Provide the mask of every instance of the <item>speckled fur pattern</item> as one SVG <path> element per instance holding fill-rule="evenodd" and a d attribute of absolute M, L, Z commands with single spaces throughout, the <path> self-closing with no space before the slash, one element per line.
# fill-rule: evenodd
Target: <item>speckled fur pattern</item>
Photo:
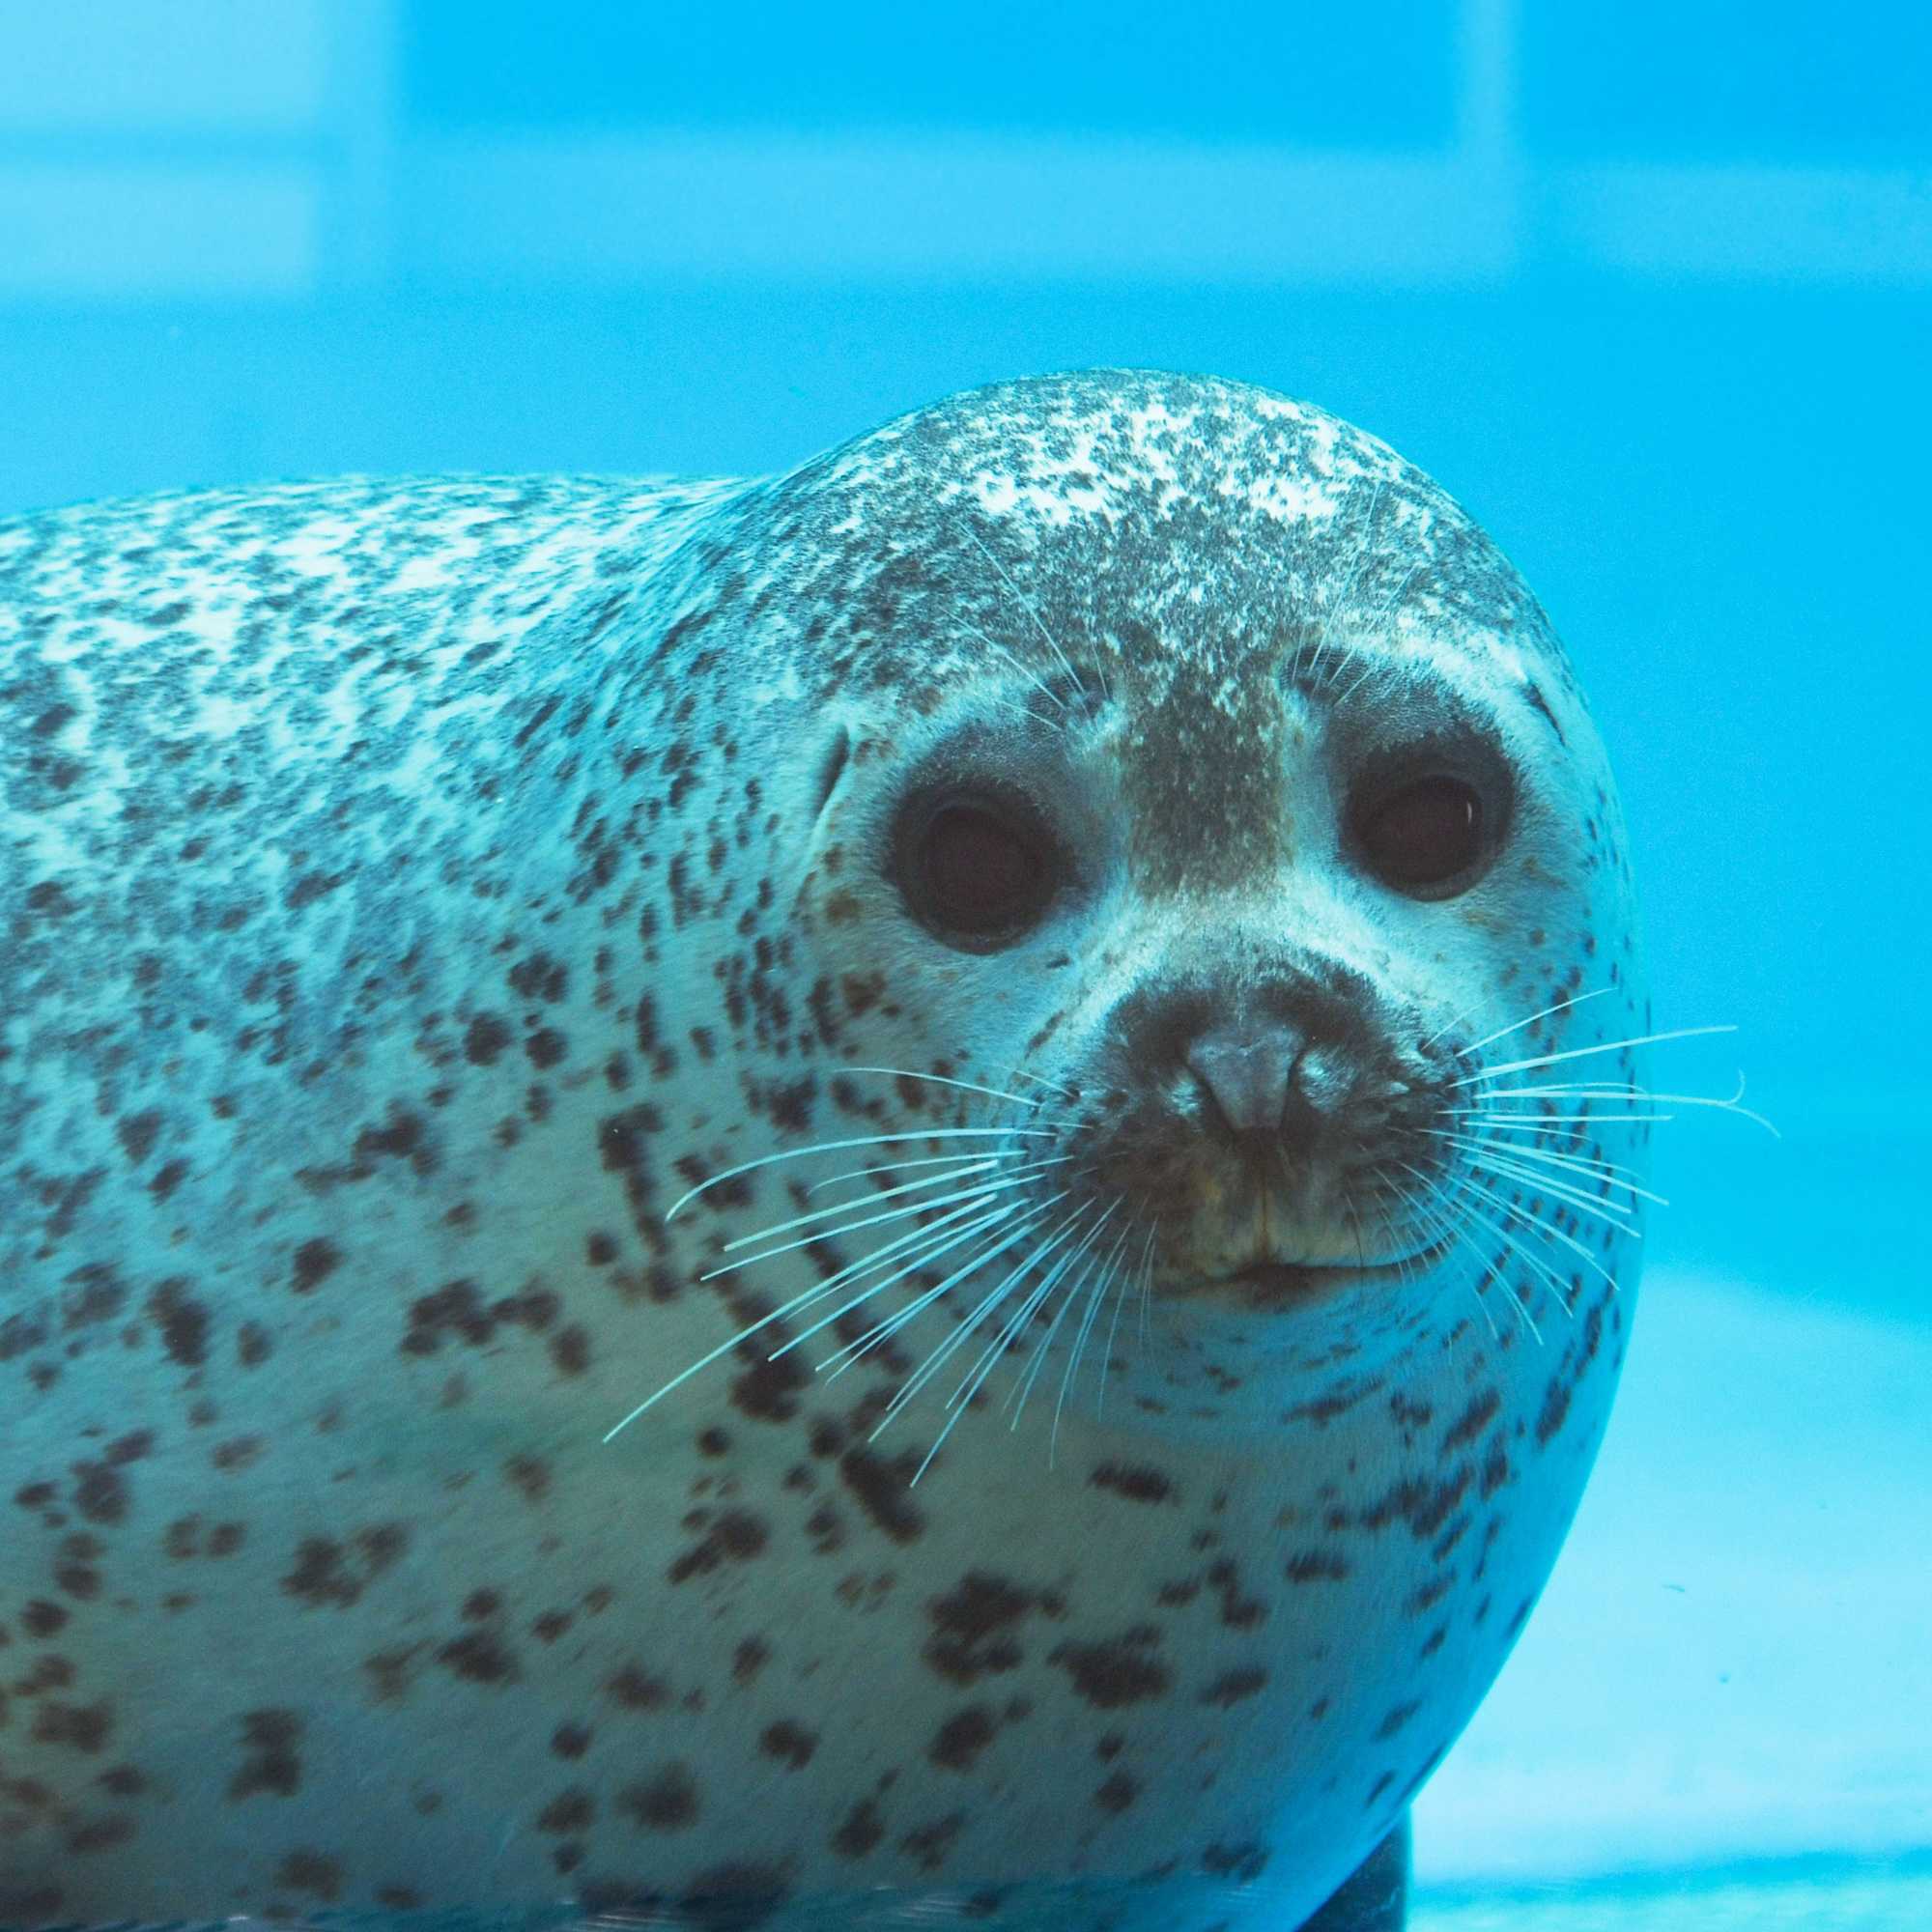
<path fill-rule="evenodd" d="M 1604 754 L 1549 623 L 1501 554 L 1435 485 L 1375 440 L 1304 404 L 1209 379 L 1105 371 L 1009 384 L 925 409 L 777 479 L 348 481 L 105 502 L 0 525 L 0 1923 L 735 1894 L 781 1921 L 786 1896 L 877 1886 L 964 1888 L 990 1911 L 1016 1881 L 1129 1875 L 1149 1891 L 1096 1923 L 1207 1932 L 1156 1899 L 1179 1874 L 1252 1883 L 1275 1925 L 1313 1911 L 1393 1828 L 1498 1670 L 1555 1558 L 1607 1417 L 1635 1282 L 1623 1233 L 1521 1166 L 1439 1260 L 1288 1306 L 1242 1305 L 1208 1289 L 1241 1230 L 1200 1208 L 1199 1110 L 1149 1057 L 1177 997 L 1216 1003 L 1293 978 L 1357 1005 L 1391 1092 L 1361 1132 L 1416 1148 L 1471 1070 L 1598 1048 L 1594 1078 L 1625 1081 L 1645 1017 L 1618 811 Z M 1156 1277 L 1055 1411 L 1070 1323 L 1014 1427 L 1004 1363 L 920 1477 L 952 1375 L 879 1431 L 895 1393 L 980 1298 L 961 1286 L 836 1378 L 812 1365 L 938 1275 L 929 1269 L 773 1360 L 806 1318 L 781 1316 L 604 1441 L 653 1389 L 867 1252 L 878 1234 L 832 1229 L 734 1270 L 725 1247 L 820 1207 L 866 1150 L 724 1171 L 825 1140 L 1004 1128 L 996 1159 L 1059 1151 L 1092 1206 L 1160 1198 Z M 1421 703 L 1484 720 L 1517 773 L 1516 830 L 1492 874 L 1447 904 L 1396 904 L 1344 863 L 1322 773 L 1348 743 Z M 1036 786 L 1083 856 L 1070 907 L 1004 953 L 951 952 L 907 919 L 884 856 L 894 800 L 965 746 Z M 1638 1160 L 1639 1134 L 1548 1128 L 1552 1158 Z"/>

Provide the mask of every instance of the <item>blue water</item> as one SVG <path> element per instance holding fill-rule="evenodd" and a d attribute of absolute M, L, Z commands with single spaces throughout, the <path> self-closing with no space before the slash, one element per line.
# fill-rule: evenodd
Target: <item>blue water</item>
<path fill-rule="evenodd" d="M 947 391 L 1014 374 L 1098 363 L 1210 370 L 1308 397 L 1383 436 L 1461 497 L 1520 567 L 1571 647 L 1617 765 L 1642 886 L 1658 1024 L 1736 1023 L 1736 1036 L 1685 1050 L 1682 1078 L 1724 1092 L 1741 1066 L 1782 1142 L 1719 1120 L 1677 1123 L 1662 1136 L 1651 1264 L 1743 1281 L 1763 1304 L 1932 1329 L 1913 1208 L 1926 1197 L 1932 1036 L 1919 1017 L 1932 916 L 1925 723 L 1932 695 L 1927 464 L 1932 410 L 1932 9 L 1672 0 L 1586 9 L 1532 0 L 1410 0 L 1364 10 L 1292 5 L 885 7 L 508 6 L 482 0 L 207 0 L 186 33 L 177 4 L 0 4 L 0 512 L 166 487 L 338 473 L 549 469 L 738 473 L 778 469 Z M 1932 1843 L 1932 1775 L 1902 1696 L 1894 1729 L 1851 1750 L 1843 1782 L 1881 1763 L 1900 1819 L 1883 1850 Z M 1697 1858 L 1840 1848 L 1841 1814 L 1757 1831 L 1748 1810 L 1714 1821 Z M 1480 1885 L 1483 1858 L 1422 1832 L 1417 1871 Z M 1932 1441 L 1900 1452 L 1932 1507 Z M 1826 1615 L 1792 1638 L 1831 1661 Z M 1608 1835 L 1603 1869 L 1635 1856 Z"/>

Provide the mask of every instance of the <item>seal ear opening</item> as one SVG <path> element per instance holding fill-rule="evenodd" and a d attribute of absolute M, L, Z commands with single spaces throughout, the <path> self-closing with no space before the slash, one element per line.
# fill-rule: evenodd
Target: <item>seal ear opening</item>
<path fill-rule="evenodd" d="M 821 752 L 812 795 L 812 817 L 814 825 L 822 815 L 850 759 L 852 745 L 850 730 L 840 722 L 835 725 L 831 737 Z"/>

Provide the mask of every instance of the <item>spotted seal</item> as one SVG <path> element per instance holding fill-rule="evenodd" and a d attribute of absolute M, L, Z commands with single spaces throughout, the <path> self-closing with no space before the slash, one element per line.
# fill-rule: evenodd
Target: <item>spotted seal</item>
<path fill-rule="evenodd" d="M 1125 1880 L 1098 1923 L 1166 1931 L 1310 1915 L 1393 1833 L 1522 1629 L 1580 1495 L 1624 1351 L 1643 1131 L 1634 1055 L 1647 1030 L 1617 803 L 1582 696 L 1541 608 L 1467 515 L 1380 442 L 1312 407 L 1217 380 L 1109 371 L 1010 383 L 926 408 L 776 479 L 347 481 L 102 503 L 0 525 L 6 1009 L 0 1016 L 0 1921 L 532 1902 L 727 1901 L 744 1924 L 810 1893 L 945 1892 L 983 1918 L 1024 1881 Z M 1396 1848 L 1381 1854 L 1379 1924 L 1400 1914 Z M 1205 1874 L 1226 1896 L 1197 1914 L 1172 1889 Z"/>

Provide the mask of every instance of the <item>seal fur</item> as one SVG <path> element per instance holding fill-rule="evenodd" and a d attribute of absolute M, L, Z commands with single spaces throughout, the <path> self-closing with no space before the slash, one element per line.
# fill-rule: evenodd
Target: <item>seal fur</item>
<path fill-rule="evenodd" d="M 785 1897 L 887 1885 L 991 1900 L 1022 1882 L 1126 1875 L 1139 1891 L 1105 1923 L 1187 1928 L 1165 1884 L 1205 1873 L 1287 1923 L 1315 1910 L 1389 1833 L 1494 1676 L 1549 1570 L 1596 1450 L 1624 1350 L 1641 1156 L 1634 1051 L 1647 1028 L 1615 791 L 1580 694 L 1540 607 L 1466 515 L 1381 443 L 1307 405 L 1212 379 L 1107 371 L 998 385 L 922 411 L 775 480 L 339 482 L 92 505 L 0 526 L 1 882 L 9 1000 L 0 1026 L 0 1352 L 8 1406 L 0 1555 L 0 1918 L 19 1922 L 524 1901 Z M 1070 855 L 1051 917 L 1009 946 L 961 951 L 912 920 L 891 851 L 908 792 L 964 775 L 1022 788 Z M 1483 742 L 1511 785 L 1509 839 L 1474 888 L 1441 903 L 1392 895 L 1350 862 L 1334 775 L 1432 734 Z M 1292 1093 L 1334 1059 L 1320 1133 L 1271 1179 L 1237 1115 L 1258 1047 L 1293 1036 Z"/>

